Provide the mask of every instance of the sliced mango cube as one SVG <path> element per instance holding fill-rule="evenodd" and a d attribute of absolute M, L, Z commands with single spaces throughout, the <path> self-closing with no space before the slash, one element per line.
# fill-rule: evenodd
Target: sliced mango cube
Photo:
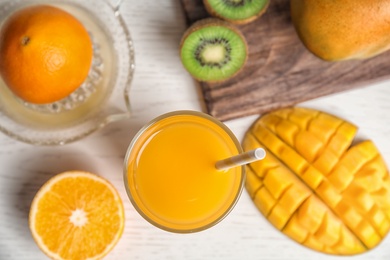
<path fill-rule="evenodd" d="M 289 175 L 287 171 L 279 170 L 278 168 L 274 168 L 269 171 L 268 172 L 264 178 L 264 179 L 263 183 L 273 196 L 274 198 L 279 199 L 282 193 L 292 184 L 294 180 L 293 178 L 294 176 Z"/>
<path fill-rule="evenodd" d="M 381 230 L 381 226 L 384 222 L 388 222 L 388 221 L 385 214 L 384 213 L 379 207 L 375 206 L 374 205 L 368 214 L 368 217 L 369 221 L 376 230 Z M 378 233 L 381 235 L 381 232 Z"/>
<path fill-rule="evenodd" d="M 337 164 L 339 162 L 339 158 L 337 156 L 332 150 L 327 147 L 322 152 L 315 160 L 312 164 L 315 168 L 321 172 L 324 176 L 328 175 Z"/>
<path fill-rule="evenodd" d="M 355 185 L 353 183 L 344 191 L 343 196 L 345 200 L 346 200 L 358 210 L 361 212 L 365 212 L 367 214 L 375 204 L 375 202 L 370 193 L 369 193 L 363 188 L 359 186 Z"/>
<path fill-rule="evenodd" d="M 337 155 L 341 157 L 351 144 L 357 131 L 357 127 L 346 122 L 343 122 L 341 126 L 338 128 L 336 132 L 329 141 L 328 145 L 327 146 Z"/>
<path fill-rule="evenodd" d="M 324 143 L 327 143 L 330 139 L 332 135 L 334 135 L 337 130 L 337 128 L 341 125 L 343 121 L 338 119 L 334 117 L 323 113 L 319 113 L 317 117 L 312 119 L 309 124 L 307 128 L 308 131 L 314 135 Z"/>
<path fill-rule="evenodd" d="M 330 247 L 334 245 L 338 242 L 340 233 L 341 225 L 342 224 L 338 221 L 332 221 L 330 216 L 328 214 L 330 213 L 326 213 L 324 217 L 321 225 L 314 235 L 317 239 L 319 241 L 324 245 Z"/>
<path fill-rule="evenodd" d="M 337 168 L 332 171 L 327 177 L 327 178 L 332 185 L 340 192 L 344 191 L 347 187 L 351 184 L 355 177 L 353 172 L 349 171 L 343 164 L 339 164 Z"/>
<path fill-rule="evenodd" d="M 377 233 L 370 223 L 364 220 L 355 228 L 354 232 L 360 239 L 368 248 L 372 248 L 376 246 L 382 239 Z"/>
<path fill-rule="evenodd" d="M 274 206 L 276 205 L 277 201 L 277 200 L 273 198 L 273 196 L 269 192 L 264 186 L 257 191 L 254 197 L 254 202 L 257 207 L 263 214 L 263 215 L 268 216 Z"/>
<path fill-rule="evenodd" d="M 356 229 L 357 225 L 363 220 L 363 216 L 352 206 L 348 203 L 343 200 L 335 207 L 335 211 L 340 217 L 352 230 Z"/>
<path fill-rule="evenodd" d="M 298 153 L 310 163 L 314 161 L 320 152 L 324 147 L 324 143 L 314 135 L 309 132 L 306 131 L 302 131 L 296 134 L 295 143 L 295 148 Z"/>
<path fill-rule="evenodd" d="M 301 226 L 305 227 L 309 232 L 313 234 L 317 231 L 320 226 L 327 211 L 327 210 L 326 206 L 321 203 L 316 197 L 312 196 L 310 198 L 305 201 L 299 209 L 298 212 L 298 219 Z"/>
<path fill-rule="evenodd" d="M 301 226 L 298 220 L 297 214 L 294 214 L 289 221 L 283 230 L 283 234 L 284 233 L 299 243 L 303 243 L 307 238 L 309 234 L 308 230 Z"/>
<path fill-rule="evenodd" d="M 313 109 L 299 108 L 291 108 L 291 110 L 288 116 L 288 120 L 294 123 L 300 127 L 300 129 L 307 129 L 308 127 L 309 122 L 315 118 L 319 115 L 319 111 L 311 110 Z"/>
<path fill-rule="evenodd" d="M 279 204 L 285 208 L 290 215 L 292 215 L 292 213 L 296 211 L 296 210 L 312 193 L 309 189 L 302 185 L 301 184 L 301 183 L 297 181 L 295 185 L 291 185 L 283 194 L 279 200 Z"/>
<path fill-rule="evenodd" d="M 246 177 L 248 181 L 246 181 L 245 186 L 249 194 L 252 199 L 255 197 L 256 193 L 263 185 L 261 178 L 260 178 L 249 168 L 247 168 L 246 171 Z"/>
<path fill-rule="evenodd" d="M 289 212 L 284 207 L 279 204 L 277 204 L 271 211 L 271 212 L 268 217 L 268 219 L 276 228 L 281 230 L 286 224 L 292 215 L 289 215 Z"/>
<path fill-rule="evenodd" d="M 302 244 L 308 247 L 318 251 L 325 252 L 325 248 L 324 244 L 319 241 L 314 237 L 312 236 L 308 236 L 307 238 Z"/>
<path fill-rule="evenodd" d="M 333 209 L 339 202 L 342 198 L 342 196 L 337 190 L 334 186 L 331 185 L 329 181 L 325 180 L 320 184 L 316 190 L 316 192 L 321 199 L 331 208 Z"/>
<path fill-rule="evenodd" d="M 338 242 L 332 247 L 335 251 L 342 255 L 349 254 L 358 254 L 363 252 L 367 250 L 366 249 L 356 238 L 348 229 L 342 228 L 341 227 L 340 234 L 340 238 Z"/>
<path fill-rule="evenodd" d="M 287 144 L 291 146 L 295 144 L 294 143 L 296 139 L 296 135 L 300 133 L 299 128 L 294 124 L 290 122 L 285 120 L 281 120 L 276 126 L 275 129 L 275 133 L 277 133 Z"/>
<path fill-rule="evenodd" d="M 320 184 L 323 180 L 324 178 L 321 173 L 321 172 L 312 166 L 309 166 L 304 172 L 301 177 L 304 182 L 312 189 L 315 190 Z"/>

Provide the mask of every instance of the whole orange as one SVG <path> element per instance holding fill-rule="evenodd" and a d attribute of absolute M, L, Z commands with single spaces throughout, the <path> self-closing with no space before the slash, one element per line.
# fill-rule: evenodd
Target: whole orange
<path fill-rule="evenodd" d="M 50 103 L 64 98 L 78 88 L 87 77 L 92 61 L 93 51 L 91 39 L 85 27 L 73 16 L 67 12 L 55 7 L 44 5 L 38 5 L 25 8 L 16 12 L 8 18 L 0 32 L 0 74 L 4 81 L 14 94 L 26 101 L 32 103 L 41 104 Z"/>

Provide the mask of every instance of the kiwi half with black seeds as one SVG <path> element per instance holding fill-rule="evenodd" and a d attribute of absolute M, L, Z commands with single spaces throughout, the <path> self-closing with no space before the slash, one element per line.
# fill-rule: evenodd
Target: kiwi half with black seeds
<path fill-rule="evenodd" d="M 181 42 L 180 50 L 181 60 L 187 71 L 195 78 L 201 81 L 210 82 L 218 82 L 226 80 L 236 75 L 244 66 L 246 62 L 248 54 L 248 49 L 246 41 L 241 32 L 231 24 L 216 18 L 207 18 L 199 21 L 195 23 L 185 32 Z"/>
<path fill-rule="evenodd" d="M 230 22 L 237 24 L 245 24 L 251 22 L 262 15 L 266 10 L 269 6 L 270 0 L 203 0 L 206 9 L 211 15 Z"/>

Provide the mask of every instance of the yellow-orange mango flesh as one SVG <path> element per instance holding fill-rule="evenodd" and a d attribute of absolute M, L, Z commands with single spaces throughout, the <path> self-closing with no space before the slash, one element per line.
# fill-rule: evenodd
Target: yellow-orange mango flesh
<path fill-rule="evenodd" d="M 243 145 L 245 151 L 260 147 L 266 149 L 267 155 L 264 160 L 253 162 L 247 166 L 246 188 L 257 207 L 275 227 L 302 245 L 326 253 L 340 255 L 351 255 L 364 252 L 376 246 L 388 233 L 390 226 L 390 178 L 386 165 L 372 141 L 364 141 L 351 146 L 357 129 L 354 125 L 336 117 L 319 111 L 295 107 L 275 111 L 261 117 L 246 134 Z"/>
<path fill-rule="evenodd" d="M 350 59 L 365 59 L 374 56 L 383 52 L 390 48 L 390 39 L 388 36 L 390 29 L 388 22 L 390 18 L 390 1 L 386 0 L 344 0 L 340 1 L 318 0 L 291 0 L 291 16 L 293 23 L 300 38 L 306 47 L 315 55 L 325 60 L 334 61 Z"/>

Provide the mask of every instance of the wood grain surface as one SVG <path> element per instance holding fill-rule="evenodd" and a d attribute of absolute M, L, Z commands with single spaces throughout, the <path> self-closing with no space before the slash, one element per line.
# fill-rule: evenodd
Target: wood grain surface
<path fill-rule="evenodd" d="M 272 0 L 268 9 L 264 15 L 257 20 L 247 25 L 238 26 L 246 37 L 249 47 L 249 56 L 247 64 L 241 72 L 234 78 L 222 83 L 214 84 L 199 82 L 207 108 L 207 112 L 221 120 L 226 120 L 261 113 L 282 107 L 290 106 L 314 98 L 355 88 L 365 86 L 373 81 L 389 78 L 390 66 L 390 52 L 384 53 L 372 59 L 337 62 L 326 62 L 312 55 L 303 45 L 299 39 L 291 22 L 289 0 Z M 201 0 L 181 0 L 184 11 L 189 25 L 198 20 L 209 16 L 205 10 Z"/>

